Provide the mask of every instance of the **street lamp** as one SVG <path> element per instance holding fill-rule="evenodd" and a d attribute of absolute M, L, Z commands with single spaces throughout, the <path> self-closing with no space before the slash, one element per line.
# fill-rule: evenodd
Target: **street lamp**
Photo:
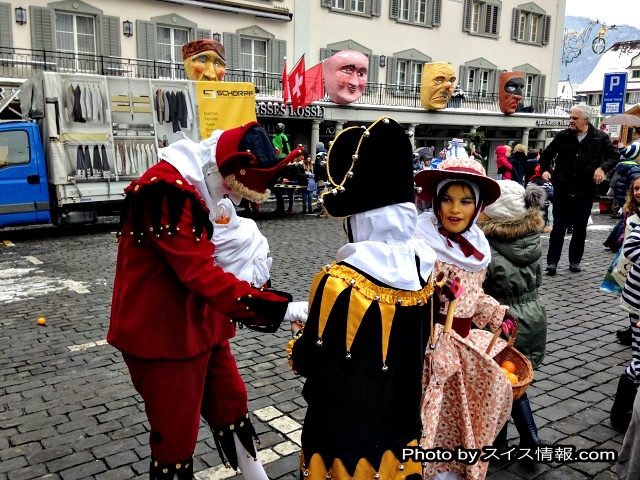
<path fill-rule="evenodd" d="M 213 39 L 219 42 L 221 41 L 221 34 L 219 33 L 214 33 L 213 35 Z"/>
<path fill-rule="evenodd" d="M 386 57 L 385 55 L 381 55 L 379 58 L 379 66 L 383 68 L 384 67 L 386 66 Z"/>

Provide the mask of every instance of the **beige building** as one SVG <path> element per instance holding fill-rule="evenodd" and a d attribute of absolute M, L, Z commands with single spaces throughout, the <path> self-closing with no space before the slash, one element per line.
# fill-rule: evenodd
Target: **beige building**
<path fill-rule="evenodd" d="M 157 78 L 183 78 L 181 44 L 197 38 L 219 38 L 225 46 L 227 59 L 227 80 L 251 80 L 259 89 L 257 115 L 268 130 L 282 120 L 294 142 L 314 146 L 317 140 L 329 141 L 342 127 L 370 122 L 382 115 L 390 115 L 414 131 L 416 146 L 435 145 L 438 150 L 449 140 L 475 130 L 483 131 L 488 140 L 482 152 L 492 155 L 495 145 L 512 140 L 542 147 L 551 129 L 565 126 L 564 113 L 571 101 L 555 99 L 562 51 L 565 0 L 539 0 L 525 3 L 515 0 L 215 0 L 158 1 L 154 0 L 76 0 L 62 1 L 30 0 L 28 4 L 0 1 L 0 88 L 41 70 L 72 71 L 110 75 Z M 329 101 L 314 102 L 313 107 L 296 112 L 282 105 L 281 73 L 285 63 L 290 71 L 303 53 L 307 68 L 343 49 L 358 49 L 370 59 L 367 91 L 357 103 L 341 107 Z M 458 94 L 443 111 L 428 112 L 420 107 L 419 90 L 424 62 L 450 62 L 458 74 Z M 508 116 L 499 113 L 497 97 L 499 73 L 503 71 L 522 71 L 525 75 L 525 111 Z"/>

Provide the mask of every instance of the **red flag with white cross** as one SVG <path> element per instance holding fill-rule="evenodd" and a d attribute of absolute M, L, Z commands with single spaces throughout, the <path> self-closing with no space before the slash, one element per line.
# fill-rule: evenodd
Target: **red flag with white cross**
<path fill-rule="evenodd" d="M 295 109 L 300 106 L 304 106 L 306 95 L 305 68 L 304 53 L 289 75 L 288 79 L 289 91 L 291 97 L 292 107 Z"/>

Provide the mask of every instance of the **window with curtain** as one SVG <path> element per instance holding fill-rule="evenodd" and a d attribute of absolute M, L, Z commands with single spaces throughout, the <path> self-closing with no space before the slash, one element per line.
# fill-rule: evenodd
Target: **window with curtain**
<path fill-rule="evenodd" d="M 59 67 L 63 70 L 72 70 L 90 73 L 95 72 L 96 68 L 95 58 L 96 50 L 96 41 L 95 18 L 90 16 L 72 14 L 56 12 L 56 38 L 58 50 L 61 54 L 58 63 Z"/>
<path fill-rule="evenodd" d="M 345 9 L 345 1 L 347 0 L 333 0 L 332 3 L 332 8 L 343 10 Z"/>
<path fill-rule="evenodd" d="M 157 52 L 157 61 L 161 63 L 166 63 L 170 65 L 159 69 L 159 76 L 162 78 L 182 78 L 182 72 L 183 66 L 181 49 L 183 44 L 189 42 L 189 30 L 158 25 L 156 30 Z"/>
<path fill-rule="evenodd" d="M 524 96 L 529 102 L 533 95 L 534 75 L 526 74 L 525 77 L 525 83 Z"/>
<path fill-rule="evenodd" d="M 260 39 L 241 37 L 240 42 L 240 56 L 242 69 L 249 72 L 249 76 L 243 75 L 243 78 L 246 78 L 260 88 L 265 86 L 267 80 L 265 74 L 267 71 L 267 63 L 268 59 L 267 52 L 267 41 Z"/>
<path fill-rule="evenodd" d="M 407 60 L 397 59 L 396 82 L 398 90 L 416 90 L 421 84 L 422 73 L 423 67 L 423 63 Z"/>

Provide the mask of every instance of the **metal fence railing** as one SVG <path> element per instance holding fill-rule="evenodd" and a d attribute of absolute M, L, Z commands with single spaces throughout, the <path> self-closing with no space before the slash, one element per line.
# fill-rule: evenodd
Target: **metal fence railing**
<path fill-rule="evenodd" d="M 0 46 L 0 77 L 9 78 L 28 78 L 38 73 L 48 71 L 56 72 L 81 73 L 137 78 L 176 79 L 186 80 L 186 75 L 182 63 L 76 53 L 43 51 L 4 47 Z M 359 104 L 410 107 L 421 108 L 420 95 L 420 86 L 414 86 L 378 83 L 369 83 L 363 95 L 354 103 Z M 227 69 L 224 80 L 251 82 L 257 87 L 259 96 L 282 98 L 282 82 L 281 73 L 274 73 L 235 69 Z M 454 96 L 446 107 L 499 112 L 498 94 L 476 94 Z M 564 115 L 577 101 L 557 98 L 531 97 L 523 100 L 524 111 L 539 113 Z M 324 101 L 330 102 L 329 98 L 325 96 Z"/>

